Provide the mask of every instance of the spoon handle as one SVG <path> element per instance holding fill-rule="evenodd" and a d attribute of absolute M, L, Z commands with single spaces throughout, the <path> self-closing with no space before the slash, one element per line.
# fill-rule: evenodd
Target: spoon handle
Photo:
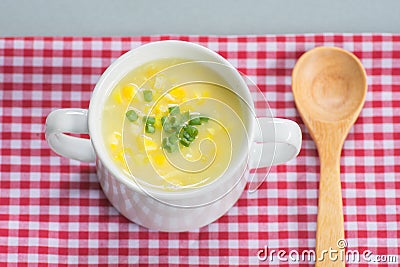
<path fill-rule="evenodd" d="M 336 266 L 334 267 L 345 266 L 345 253 L 343 245 L 346 241 L 344 239 L 344 223 L 342 205 L 342 200 L 340 174 L 340 160 L 341 146 L 336 146 L 332 143 L 326 143 L 323 149 L 319 149 L 319 153 L 321 165 L 320 174 L 319 194 L 316 243 L 316 267 Z"/>

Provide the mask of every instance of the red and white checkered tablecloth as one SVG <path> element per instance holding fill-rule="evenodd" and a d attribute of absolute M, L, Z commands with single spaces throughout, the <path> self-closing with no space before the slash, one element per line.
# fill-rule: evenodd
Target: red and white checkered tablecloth
<path fill-rule="evenodd" d="M 0 266 L 88 266 L 175 265 L 192 266 L 249 265 L 314 266 L 308 261 L 291 262 L 291 258 L 260 260 L 257 255 L 266 245 L 270 250 L 284 250 L 287 254 L 314 249 L 317 213 L 319 169 L 317 150 L 295 107 L 291 90 L 291 72 L 298 57 L 307 50 L 321 45 L 342 47 L 356 54 L 361 60 L 367 72 L 369 86 L 365 106 L 345 142 L 341 160 L 341 172 L 345 227 L 345 234 L 349 249 L 361 252 L 368 250 L 380 260 L 393 261 L 394 257 L 384 255 L 400 255 L 400 35 L 382 34 L 310 34 L 277 36 L 158 36 L 97 38 L 83 37 L 46 37 L 0 38 Z M 51 152 L 44 138 L 45 117 L 54 109 L 74 107 L 87 108 L 92 90 L 100 75 L 111 62 L 126 51 L 145 43 L 165 39 L 178 39 L 198 43 L 218 52 L 259 85 L 266 95 L 274 115 L 298 121 L 303 131 L 303 143 L 300 155 L 285 165 L 272 168 L 267 180 L 254 195 L 245 191 L 233 208 L 217 221 L 196 231 L 180 233 L 170 233 L 150 231 L 127 220 L 112 207 L 104 195 L 97 180 L 94 166 L 60 157 Z M 379 266 L 398 266 L 400 263 L 380 263 Z M 351 263 L 347 266 L 370 266 L 366 263 Z"/>

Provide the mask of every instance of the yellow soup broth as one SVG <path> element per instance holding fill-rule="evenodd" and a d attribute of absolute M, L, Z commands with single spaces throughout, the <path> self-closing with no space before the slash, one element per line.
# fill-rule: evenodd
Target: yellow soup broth
<path fill-rule="evenodd" d="M 227 83 L 214 71 L 205 64 L 191 62 L 183 59 L 159 59 L 138 67 L 129 73 L 115 86 L 107 98 L 102 116 L 102 129 L 104 138 L 109 154 L 117 166 L 142 185 L 150 186 L 165 190 L 179 190 L 201 186 L 210 183 L 223 174 L 231 162 L 232 156 L 239 152 L 241 144 L 246 140 L 244 127 L 241 120 L 243 115 L 241 102 L 238 96 L 229 89 L 222 86 Z"/>

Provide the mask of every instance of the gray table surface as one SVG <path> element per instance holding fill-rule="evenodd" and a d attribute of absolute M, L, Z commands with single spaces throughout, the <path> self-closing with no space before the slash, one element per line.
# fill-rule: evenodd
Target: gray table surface
<path fill-rule="evenodd" d="M 223 0 L 218 1 L 206 0 L 173 0 L 169 1 L 155 0 L 151 1 L 139 0 L 121 0 L 117 1 L 103 0 L 0 0 L 0 36 L 62 35 L 73 36 L 87 35 L 96 36 L 126 36 L 156 34 L 276 34 L 299 33 L 338 32 L 373 32 L 400 33 L 400 0 L 336 0 L 332 1 L 320 0 L 259 0 L 245 1 Z"/>

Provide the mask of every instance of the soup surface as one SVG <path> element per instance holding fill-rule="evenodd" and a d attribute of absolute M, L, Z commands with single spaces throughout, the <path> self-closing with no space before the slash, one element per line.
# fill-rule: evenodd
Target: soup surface
<path fill-rule="evenodd" d="M 102 116 L 102 129 L 105 142 L 110 156 L 118 167 L 129 177 L 136 180 L 139 184 L 158 188 L 162 190 L 179 190 L 201 186 L 210 183 L 220 176 L 230 165 L 233 157 L 241 148 L 246 139 L 244 126 L 242 122 L 243 111 L 240 98 L 227 87 L 224 79 L 205 63 L 197 63 L 182 59 L 170 58 L 150 62 L 135 69 L 126 75 L 112 90 L 109 94 L 105 104 Z"/>

